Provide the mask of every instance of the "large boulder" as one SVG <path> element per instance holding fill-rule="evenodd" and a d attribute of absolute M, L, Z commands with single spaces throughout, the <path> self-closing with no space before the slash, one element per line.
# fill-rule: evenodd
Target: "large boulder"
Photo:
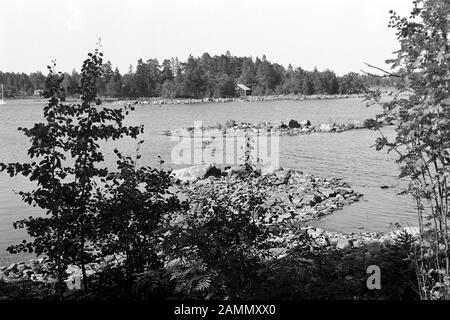
<path fill-rule="evenodd" d="M 275 173 L 275 174 L 279 183 L 283 183 L 284 184 L 288 182 L 291 176 L 292 171 L 290 170 L 280 170 Z"/>
<path fill-rule="evenodd" d="M 342 238 L 338 240 L 336 244 L 336 248 L 340 250 L 347 249 L 345 248 L 351 247 L 351 243 L 348 239 Z"/>
<path fill-rule="evenodd" d="M 334 128 L 332 124 L 321 124 L 319 128 L 319 131 L 324 132 L 329 132 L 333 131 Z"/>
<path fill-rule="evenodd" d="M 298 121 L 294 120 L 290 120 L 288 125 L 290 129 L 291 128 L 292 129 L 301 128 L 301 124 Z"/>
<path fill-rule="evenodd" d="M 277 172 L 281 170 L 282 170 L 282 168 L 278 166 L 266 166 L 261 168 L 261 175 L 264 176 L 268 176 L 273 175 Z"/>
<path fill-rule="evenodd" d="M 219 178 L 222 176 L 222 171 L 215 166 L 210 166 L 209 169 L 208 167 L 204 176 L 205 179 L 210 177 L 214 177 Z"/>
<path fill-rule="evenodd" d="M 235 120 L 227 120 L 225 123 L 225 127 L 228 128 L 232 128 L 236 126 L 237 124 Z"/>
<path fill-rule="evenodd" d="M 332 189 L 328 188 L 319 188 L 319 192 L 325 196 L 326 198 L 335 197 L 336 195 L 336 191 Z"/>
<path fill-rule="evenodd" d="M 379 125 L 377 120 L 373 119 L 366 119 L 363 124 L 364 128 L 371 129 L 375 128 Z"/>
<path fill-rule="evenodd" d="M 308 206 L 312 207 L 321 202 L 322 200 L 323 199 L 319 196 L 315 194 L 311 194 L 309 195 L 305 195 L 303 198 L 302 202 L 304 205 L 308 205 Z"/>
<path fill-rule="evenodd" d="M 186 168 L 175 170 L 173 171 L 173 175 L 175 179 L 175 180 L 179 180 L 182 182 L 191 182 L 204 177 L 207 171 L 210 166 L 208 165 L 197 165 L 199 166 L 194 166 Z"/>
<path fill-rule="evenodd" d="M 236 178 L 245 177 L 249 174 L 248 173 L 244 168 L 239 167 L 231 169 L 230 177 L 238 177 Z"/>

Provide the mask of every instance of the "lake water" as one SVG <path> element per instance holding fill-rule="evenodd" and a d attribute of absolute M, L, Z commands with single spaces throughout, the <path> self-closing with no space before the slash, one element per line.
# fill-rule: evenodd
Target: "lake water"
<path fill-rule="evenodd" d="M 370 147 L 377 137 L 377 133 L 369 130 L 358 130 L 335 134 L 315 134 L 307 136 L 280 137 L 280 165 L 327 177 L 338 177 L 349 183 L 356 191 L 365 194 L 360 202 L 345 208 L 328 217 L 312 223 L 316 226 L 337 232 L 383 232 L 389 230 L 391 222 L 406 225 L 414 225 L 416 215 L 411 198 L 397 195 L 406 184 L 398 180 L 398 169 L 393 157 Z M 302 120 L 308 119 L 315 125 L 328 122 L 351 122 L 357 120 L 361 121 L 373 116 L 381 110 L 376 107 L 367 108 L 360 98 L 302 101 L 238 102 L 219 104 L 170 105 L 155 106 L 139 105 L 134 113 L 130 114 L 128 122 L 132 124 L 144 124 L 145 132 L 142 138 L 145 142 L 141 149 L 142 159 L 140 164 L 156 165 L 158 154 L 170 166 L 170 153 L 176 142 L 161 133 L 166 130 L 193 126 L 195 121 L 202 121 L 204 125 L 211 125 L 231 119 L 250 122 L 268 121 L 277 123 L 291 119 Z M 30 127 L 36 122 L 42 119 L 42 107 L 45 101 L 27 100 L 15 100 L 0 107 L 0 162 L 21 162 L 27 160 L 28 141 L 21 132 L 17 131 L 17 127 Z M 11 178 L 5 174 L 0 174 L 0 255 L 9 244 L 20 242 L 25 236 L 23 231 L 14 230 L 12 224 L 15 220 L 33 215 L 42 214 L 39 210 L 22 203 L 20 197 L 11 190 L 29 190 L 32 186 L 22 177 Z M 112 150 L 115 147 L 132 154 L 135 148 L 135 142 L 127 140 L 105 146 L 105 153 L 109 166 L 115 162 Z M 393 136 L 393 128 L 384 128 L 386 136 Z M 391 186 L 391 189 L 381 189 L 381 186 Z"/>

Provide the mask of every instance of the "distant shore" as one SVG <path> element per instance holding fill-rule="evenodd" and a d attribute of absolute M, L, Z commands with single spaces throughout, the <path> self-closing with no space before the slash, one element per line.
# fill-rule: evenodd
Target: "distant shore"
<path fill-rule="evenodd" d="M 257 102 L 272 101 L 295 100 L 324 100 L 341 99 L 360 98 L 364 98 L 365 94 L 339 94 L 329 95 L 325 94 L 305 95 L 294 95 L 290 94 L 288 95 L 277 95 L 255 96 L 237 97 L 215 98 L 211 97 L 195 99 L 193 98 L 174 98 L 152 97 L 124 98 L 117 98 L 103 97 L 101 100 L 106 103 L 118 103 L 135 101 L 139 104 L 146 105 L 181 104 L 195 104 L 241 102 Z M 24 100 L 45 100 L 45 98 L 41 96 L 20 96 L 22 97 L 5 98 L 5 101 Z M 70 96 L 65 99 L 69 102 L 75 101 L 79 100 Z"/>

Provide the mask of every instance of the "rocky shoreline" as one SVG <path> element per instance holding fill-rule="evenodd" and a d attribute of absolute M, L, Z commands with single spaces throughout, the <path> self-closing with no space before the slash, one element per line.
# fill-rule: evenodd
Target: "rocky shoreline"
<path fill-rule="evenodd" d="M 250 133 L 257 135 L 271 135 L 290 136 L 307 135 L 315 133 L 341 133 L 346 131 L 364 129 L 372 129 L 385 126 L 394 125 L 393 119 L 379 118 L 380 119 L 367 119 L 364 121 L 356 121 L 349 123 L 337 123 L 337 122 L 314 125 L 308 120 L 298 121 L 293 119 L 277 124 L 266 122 L 252 123 L 229 120 L 222 124 L 218 123 L 212 126 L 200 127 L 181 128 L 177 129 L 164 131 L 163 134 L 167 136 L 182 137 L 197 137 L 208 136 L 212 137 L 223 136 L 241 136 Z"/>
<path fill-rule="evenodd" d="M 285 256 L 288 251 L 300 243 L 296 240 L 299 232 L 305 232 L 321 248 L 327 250 L 339 250 L 363 247 L 372 244 L 384 245 L 392 242 L 401 233 L 405 232 L 412 236 L 416 236 L 419 232 L 417 228 L 408 227 L 388 233 L 351 233 L 347 234 L 327 231 L 306 224 L 310 221 L 323 218 L 359 201 L 363 195 L 355 191 L 345 182 L 340 179 L 328 179 L 301 172 L 297 170 L 267 167 L 258 169 L 260 175 L 254 178 L 262 187 L 263 191 L 268 195 L 265 205 L 268 210 L 263 223 L 267 226 L 276 226 L 282 230 L 281 234 L 268 241 L 276 243 L 279 248 L 270 249 L 281 258 Z M 244 172 L 238 168 L 228 168 L 221 170 L 212 166 L 203 165 L 173 171 L 174 178 L 180 187 L 181 192 L 194 199 L 208 193 L 213 189 L 222 190 L 225 184 L 239 186 L 239 176 Z"/>
<path fill-rule="evenodd" d="M 388 233 L 355 233 L 347 234 L 331 232 L 307 225 L 308 221 L 322 218 L 358 201 L 363 195 L 355 191 L 346 183 L 338 179 L 328 179 L 301 172 L 297 170 L 278 168 L 261 168 L 255 178 L 255 182 L 261 185 L 263 190 L 268 196 L 264 205 L 267 209 L 267 214 L 262 223 L 268 226 L 276 228 L 279 232 L 268 240 L 271 245 L 270 252 L 273 258 L 278 259 L 286 257 L 291 249 L 299 245 L 299 233 L 305 234 L 322 250 L 349 250 L 374 244 L 383 245 L 390 243 L 403 231 L 415 237 L 419 231 L 413 227 Z M 244 173 L 241 168 L 227 168 L 223 170 L 210 166 L 203 165 L 174 171 L 173 175 L 177 191 L 193 198 L 192 209 L 195 210 L 195 199 L 201 197 L 212 189 L 220 189 L 225 184 L 239 187 L 240 176 Z M 27 262 L 15 263 L 8 266 L 0 267 L 0 281 L 9 282 L 31 281 L 43 286 L 53 285 L 57 282 L 56 277 L 52 272 L 51 262 L 44 257 Z M 69 289 L 76 289 L 81 277 L 81 267 L 74 265 L 69 265 L 66 272 L 67 276 L 66 284 Z M 120 263 L 121 256 L 111 256 L 104 262 L 87 264 L 87 274 L 91 275 L 101 270 L 108 265 Z"/>

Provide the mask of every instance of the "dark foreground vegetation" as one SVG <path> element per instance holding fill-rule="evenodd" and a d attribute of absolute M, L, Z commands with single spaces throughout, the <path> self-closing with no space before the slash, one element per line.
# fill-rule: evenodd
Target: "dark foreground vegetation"
<path fill-rule="evenodd" d="M 207 52 L 197 59 L 191 56 L 185 62 L 181 62 L 177 59 L 166 59 L 161 63 L 154 59 L 145 60 L 140 59 L 134 69 L 131 65 L 128 73 L 122 75 L 109 61 L 102 65 L 102 74 L 98 82 L 98 92 L 100 96 L 115 98 L 159 97 L 168 98 L 188 98 L 233 97 L 237 95 L 236 84 L 241 83 L 252 89 L 252 95 L 293 94 L 311 95 L 316 94 L 355 94 L 363 92 L 364 87 L 381 86 L 393 88 L 396 78 L 381 79 L 355 73 L 350 73 L 344 76 L 338 76 L 331 70 L 319 71 L 307 71 L 300 68 L 295 69 L 290 65 L 286 70 L 282 65 L 268 61 L 265 57 L 253 59 L 249 57 L 235 57 L 228 52 L 224 55 L 210 56 Z M 32 96 L 36 90 L 44 90 L 45 77 L 41 72 L 36 72 L 29 75 L 21 73 L 0 73 L 0 81 L 5 87 L 5 96 L 10 98 Z M 65 73 L 62 85 L 67 96 L 78 97 L 78 89 L 81 80 L 81 76 L 75 69 L 71 74 Z"/>

